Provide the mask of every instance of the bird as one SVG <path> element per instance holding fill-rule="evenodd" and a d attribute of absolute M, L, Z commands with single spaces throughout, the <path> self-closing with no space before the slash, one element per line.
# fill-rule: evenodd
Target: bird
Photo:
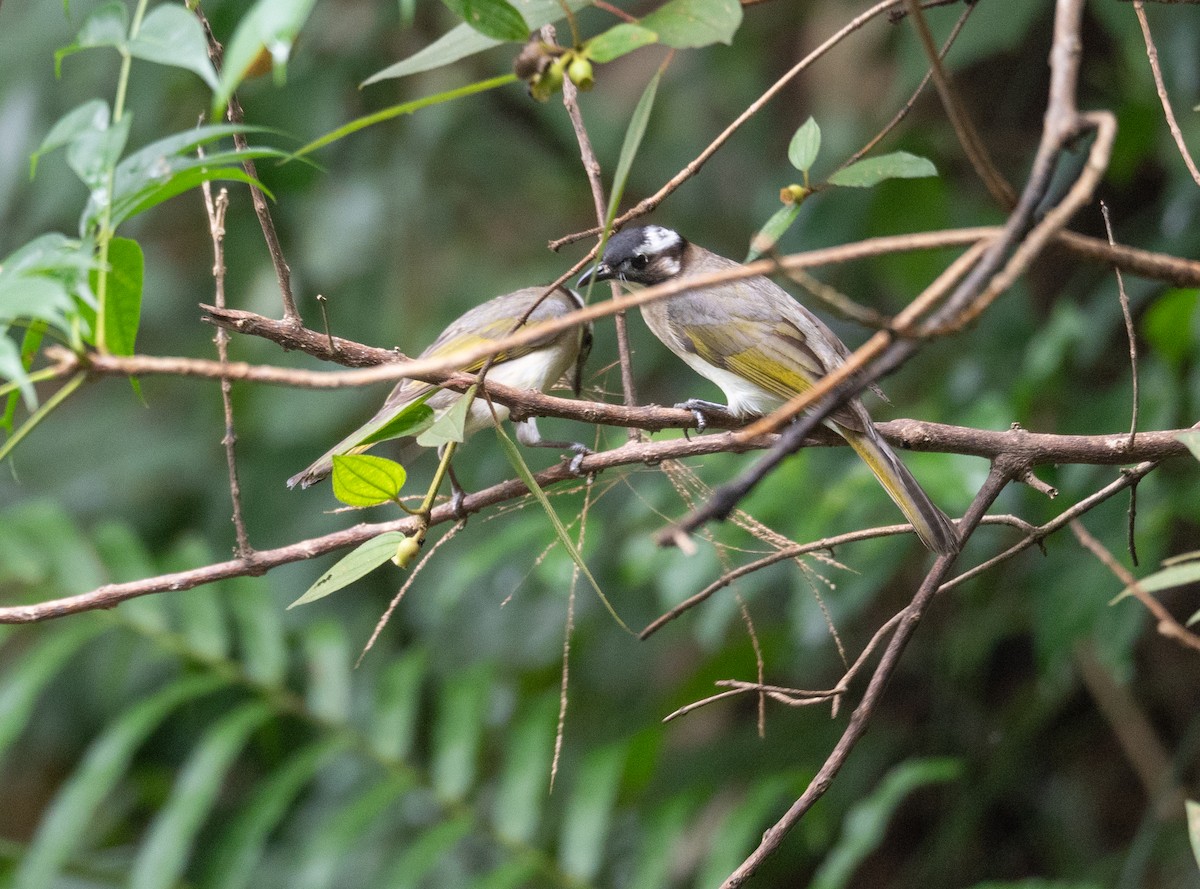
<path fill-rule="evenodd" d="M 641 306 L 642 317 L 653 334 L 697 373 L 718 385 L 727 398 L 727 406 L 694 398 L 677 406 L 694 411 L 702 432 L 705 414 L 728 413 L 739 419 L 768 414 L 843 363 L 851 352 L 831 329 L 778 285 L 764 276 L 754 276 L 706 288 L 691 290 Z M 692 243 L 673 230 L 657 225 L 644 225 L 621 230 L 609 238 L 598 263 L 578 280 L 581 289 L 594 281 L 619 280 L 632 290 L 672 280 L 740 268 L 740 264 Z M 855 397 L 829 415 L 824 423 L 842 436 L 865 462 L 929 549 L 941 555 L 956 552 L 960 541 L 953 523 L 932 501 L 876 429 L 862 401 Z"/>
<path fill-rule="evenodd" d="M 448 357 L 456 352 L 498 340 L 513 332 L 520 319 L 532 309 L 525 323 L 530 328 L 583 307 L 583 299 L 574 291 L 559 285 L 541 300 L 548 288 L 536 286 L 501 295 L 472 308 L 451 323 L 419 357 L 423 359 Z M 545 335 L 532 342 L 496 355 L 485 379 L 520 389 L 547 391 L 565 377 L 577 397 L 581 388 L 583 368 L 593 344 L 590 323 Z M 461 398 L 459 393 L 416 380 L 403 380 L 397 384 L 376 414 L 302 471 L 288 479 L 287 486 L 306 488 L 331 474 L 333 456 L 362 453 L 378 442 L 363 442 L 385 427 L 399 412 L 423 396 L 437 416 Z M 535 419 L 531 417 L 517 424 L 517 439 L 526 446 L 550 447 L 573 451 L 573 469 L 590 450 L 581 443 L 542 440 Z M 481 397 L 471 405 L 464 427 L 464 439 L 493 423 L 491 409 Z M 499 404 L 493 406 L 500 421 L 509 418 L 509 407 Z M 467 372 L 478 372 L 485 362 L 481 359 L 461 369 Z"/>

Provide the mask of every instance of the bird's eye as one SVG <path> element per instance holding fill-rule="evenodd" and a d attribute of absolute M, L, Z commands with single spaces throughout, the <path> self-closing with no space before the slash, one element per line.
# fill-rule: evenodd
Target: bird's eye
<path fill-rule="evenodd" d="M 631 261 L 633 268 L 639 270 L 645 269 L 648 264 L 648 257 L 644 254 L 636 254 Z"/>

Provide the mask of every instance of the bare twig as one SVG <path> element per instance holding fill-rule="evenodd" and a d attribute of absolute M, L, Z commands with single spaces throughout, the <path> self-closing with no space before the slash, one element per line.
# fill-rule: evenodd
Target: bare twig
<path fill-rule="evenodd" d="M 1016 197 L 1011 187 L 996 168 L 969 115 L 959 99 L 942 64 L 942 58 L 935 44 L 924 15 L 919 0 L 906 0 L 909 15 L 931 65 L 930 72 L 948 117 L 970 163 L 984 183 L 992 197 L 1003 210 L 1009 211 L 1015 206 Z"/>
<path fill-rule="evenodd" d="M 598 224 L 603 227 L 607 212 L 607 208 L 601 177 L 601 169 L 582 118 L 577 99 L 577 90 L 568 77 L 563 84 L 563 100 L 579 144 L 582 161 L 592 193 Z M 615 324 L 624 403 L 628 406 L 637 405 L 637 400 L 628 335 L 626 312 L 620 309 L 613 314 Z M 619 303 L 623 296 L 623 289 L 619 281 L 613 279 L 610 283 L 611 297 L 614 303 Z M 631 438 L 639 438 L 642 432 L 636 427 L 630 427 L 627 432 Z"/>
<path fill-rule="evenodd" d="M 1200 173 L 1187 148 L 1167 94 L 1158 59 L 1157 49 L 1152 37 L 1144 8 L 1143 0 L 1134 0 L 1133 7 L 1138 19 L 1146 47 L 1147 55 L 1150 64 L 1158 95 L 1171 133 L 1187 168 L 1194 181 L 1200 186 Z"/>
<path fill-rule="evenodd" d="M 237 439 L 234 425 L 231 394 L 232 382 L 228 376 L 221 376 L 220 383 L 225 428 L 222 442 L 225 452 L 232 505 L 232 520 L 235 527 L 236 543 L 235 553 L 242 558 L 248 557 L 252 552 L 243 516 L 240 487 L 237 470 L 235 448 Z M 213 273 L 214 281 L 214 300 L 217 307 L 225 308 L 225 277 L 226 271 L 224 255 L 225 218 L 229 203 L 228 191 L 222 188 L 214 200 L 210 183 L 204 182 L 202 186 L 214 255 Z M 214 336 L 220 365 L 227 365 L 229 333 L 224 329 L 219 327 Z"/>
<path fill-rule="evenodd" d="M 1071 520 L 1070 527 L 1078 541 L 1098 559 L 1151 613 L 1157 621 L 1157 631 L 1165 637 L 1173 639 L 1188 647 L 1200 652 L 1200 637 L 1188 630 L 1174 618 L 1166 608 L 1138 582 L 1134 575 L 1121 565 L 1108 549 L 1098 540 L 1077 520 Z"/>
<path fill-rule="evenodd" d="M 1136 437 L 1139 405 L 1138 357 L 1135 331 L 1128 296 L 1125 289 L 1120 267 L 1114 267 L 1118 288 L 1119 299 L 1126 330 L 1131 365 L 1132 395 L 1130 437 L 1131 445 Z M 1100 207 L 1104 222 L 1109 243 L 1114 243 L 1112 227 L 1108 207 L 1104 201 L 1100 201 Z"/>

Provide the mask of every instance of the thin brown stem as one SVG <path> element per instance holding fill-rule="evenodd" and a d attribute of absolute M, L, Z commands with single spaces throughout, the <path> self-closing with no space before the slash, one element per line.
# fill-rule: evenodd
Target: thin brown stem
<path fill-rule="evenodd" d="M 1144 7 L 1143 0 L 1134 0 L 1133 7 L 1139 23 L 1146 47 L 1147 54 L 1157 91 L 1170 131 L 1185 164 L 1194 181 L 1200 186 L 1200 173 L 1187 148 L 1167 94 L 1159 63 L 1157 49 L 1152 37 Z"/>

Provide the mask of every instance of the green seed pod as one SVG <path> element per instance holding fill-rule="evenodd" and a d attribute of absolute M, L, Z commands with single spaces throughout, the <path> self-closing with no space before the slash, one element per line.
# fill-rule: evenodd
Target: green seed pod
<path fill-rule="evenodd" d="M 590 91 L 594 85 L 593 67 L 589 60 L 578 55 L 573 57 L 567 69 L 567 75 L 580 91 Z"/>
<path fill-rule="evenodd" d="M 567 56 L 561 56 L 541 74 L 531 81 L 529 89 L 531 97 L 540 102 L 547 102 L 549 98 L 560 90 L 562 86 Z"/>
<path fill-rule="evenodd" d="M 421 548 L 421 542 L 415 537 L 407 537 L 398 544 L 396 552 L 392 560 L 398 567 L 405 568 L 419 552 Z"/>

